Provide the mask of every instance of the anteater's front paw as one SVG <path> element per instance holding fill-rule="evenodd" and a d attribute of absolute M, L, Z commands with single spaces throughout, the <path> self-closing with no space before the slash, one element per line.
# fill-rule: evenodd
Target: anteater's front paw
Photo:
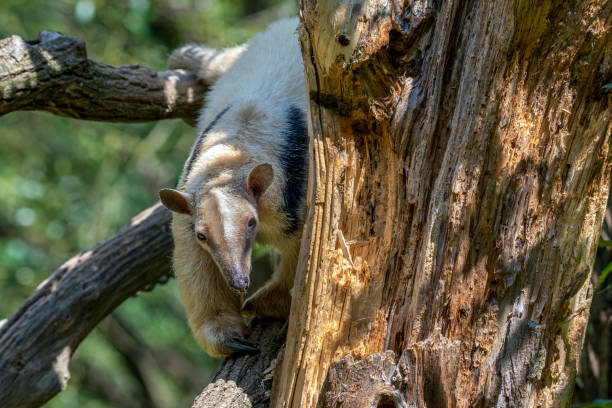
<path fill-rule="evenodd" d="M 219 51 L 204 46 L 192 44 L 188 44 L 172 51 L 168 63 L 168 69 L 183 69 L 194 73 L 198 73 L 202 67 L 202 64 L 211 60 L 215 54 L 219 54 Z"/>
<path fill-rule="evenodd" d="M 249 333 L 248 329 L 240 318 L 236 316 L 222 315 L 212 320 L 207 322 L 202 325 L 196 334 L 196 339 L 209 355 L 216 357 L 226 357 L 231 355 L 244 354 L 253 354 L 259 352 L 257 347 L 246 339 Z"/>
<path fill-rule="evenodd" d="M 243 311 L 249 314 L 253 314 L 260 317 L 265 317 L 281 319 L 287 318 L 289 314 L 291 303 L 291 298 L 288 290 L 272 282 L 271 282 L 258 290 L 247 299 L 243 304 Z"/>

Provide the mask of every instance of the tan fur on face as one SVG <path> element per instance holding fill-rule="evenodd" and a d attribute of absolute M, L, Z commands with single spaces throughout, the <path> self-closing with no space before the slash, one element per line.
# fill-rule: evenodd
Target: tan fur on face
<path fill-rule="evenodd" d="M 247 225 L 249 218 L 257 218 L 256 209 L 248 199 L 229 187 L 216 187 L 197 194 L 202 198 L 198 201 L 196 213 L 195 232 L 201 231 L 206 235 L 207 239 L 203 247 L 210 252 L 217 265 L 228 279 L 227 271 L 233 265 L 238 264 L 243 265 L 246 271 L 250 273 L 250 262 L 251 250 L 244 250 L 251 235 L 248 230 Z"/>

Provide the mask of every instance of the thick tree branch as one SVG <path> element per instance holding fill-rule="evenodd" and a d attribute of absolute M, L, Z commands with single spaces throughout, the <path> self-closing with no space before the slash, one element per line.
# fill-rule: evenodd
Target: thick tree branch
<path fill-rule="evenodd" d="M 70 259 L 50 276 L 0 328 L 0 407 L 28 407 L 39 406 L 64 388 L 69 378 L 68 363 L 77 346 L 98 323 L 105 316 L 127 298 L 155 283 L 170 271 L 172 241 L 169 229 L 170 214 L 159 204 L 144 211 L 136 217 L 114 237 Z"/>
<path fill-rule="evenodd" d="M 207 87 L 192 74 L 184 70 L 153 71 L 134 65 L 115 67 L 88 60 L 84 41 L 49 31 L 42 31 L 36 41 L 25 41 L 16 35 L 0 40 L 0 115 L 19 110 L 40 110 L 63 116 L 83 119 L 116 122 L 138 122 L 174 118 L 180 118 L 193 125 Z"/>
<path fill-rule="evenodd" d="M 275 369 L 281 347 L 285 340 L 287 326 L 278 321 L 260 321 L 254 323 L 249 340 L 257 345 L 261 351 L 259 354 L 226 359 L 223 365 L 210 383 L 195 400 L 192 408 L 213 408 L 217 407 L 242 408 L 267 408 L 270 404 L 270 396 Z"/>

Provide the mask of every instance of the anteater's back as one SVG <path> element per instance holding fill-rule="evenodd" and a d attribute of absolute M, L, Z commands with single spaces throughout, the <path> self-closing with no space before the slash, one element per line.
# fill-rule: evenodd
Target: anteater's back
<path fill-rule="evenodd" d="M 272 104 L 282 109 L 288 106 L 296 106 L 306 112 L 306 101 L 304 87 L 304 78 L 302 58 L 296 31 L 299 19 L 293 18 L 279 21 L 272 24 L 263 32 L 256 35 L 247 43 L 245 51 L 227 72 L 220 77 L 206 97 L 206 105 L 200 117 L 199 132 L 201 132 L 219 112 L 238 101 L 252 101 L 258 103 Z"/>

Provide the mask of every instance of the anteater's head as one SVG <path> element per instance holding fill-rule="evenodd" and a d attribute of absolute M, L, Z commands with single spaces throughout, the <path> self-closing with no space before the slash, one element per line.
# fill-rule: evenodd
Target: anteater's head
<path fill-rule="evenodd" d="M 261 164 L 252 169 L 244 185 L 222 185 L 209 187 L 191 194 L 172 189 L 164 189 L 159 192 L 163 205 L 174 212 L 193 217 L 193 237 L 203 249 L 209 252 L 219 268 L 229 287 L 235 291 L 243 293 L 247 291 L 250 279 L 252 248 L 259 224 L 257 202 L 272 182 L 274 174 L 271 164 Z"/>

